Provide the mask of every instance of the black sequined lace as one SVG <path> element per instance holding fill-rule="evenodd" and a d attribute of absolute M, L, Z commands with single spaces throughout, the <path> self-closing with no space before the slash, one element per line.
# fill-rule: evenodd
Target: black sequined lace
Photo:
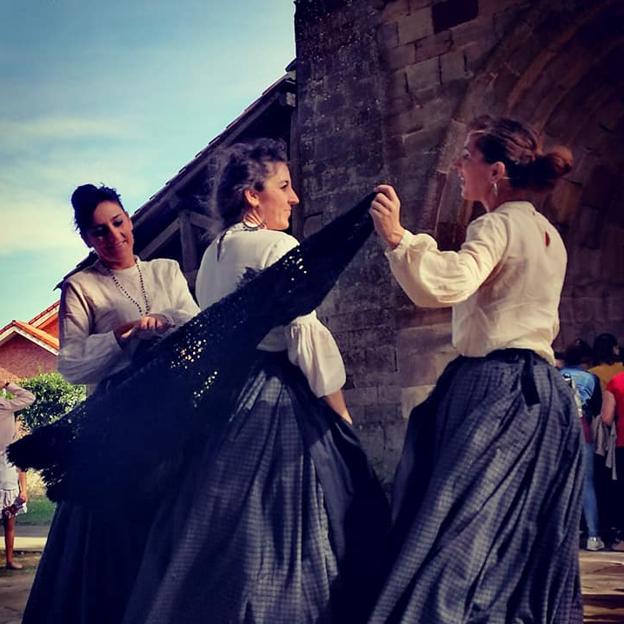
<path fill-rule="evenodd" d="M 248 373 L 254 361 L 256 346 L 268 331 L 316 308 L 334 285 L 338 277 L 372 232 L 372 223 L 368 211 L 371 195 L 313 235 L 243 287 L 204 311 L 159 344 L 157 348 L 54 424 L 42 427 L 10 446 L 8 451 L 10 460 L 22 469 L 33 468 L 40 470 L 53 500 L 69 500 L 88 503 L 103 499 L 114 501 L 117 493 L 136 486 L 145 475 L 155 471 L 168 459 L 180 455 L 205 428 L 227 421 L 232 392 Z"/>

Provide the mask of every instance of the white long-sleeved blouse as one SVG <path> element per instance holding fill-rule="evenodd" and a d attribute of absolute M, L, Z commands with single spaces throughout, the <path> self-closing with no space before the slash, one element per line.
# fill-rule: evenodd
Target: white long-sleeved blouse
<path fill-rule="evenodd" d="M 249 231 L 239 224 L 232 227 L 214 241 L 205 251 L 197 277 L 196 289 L 199 306 L 204 309 L 236 290 L 243 282 L 274 263 L 298 244 L 295 238 L 283 232 L 263 229 Z M 276 327 L 267 334 L 257 347 L 262 350 L 275 352 L 286 351 L 291 362 L 302 370 L 314 394 L 319 397 L 334 393 L 344 385 L 346 377 L 343 361 L 337 345 L 331 333 L 317 318 L 316 311 L 297 318 L 287 326 Z"/>
<path fill-rule="evenodd" d="M 478 218 L 469 225 L 465 242 L 458 252 L 440 251 L 435 240 L 429 235 L 406 232 L 398 247 L 385 251 L 393 274 L 403 289 L 416 305 L 424 307 L 452 307 L 452 337 L 454 345 L 462 355 L 478 357 L 502 348 L 522 348 L 532 350 L 554 364 L 552 343 L 559 330 L 558 308 L 566 270 L 567 256 L 563 242 L 555 227 L 528 202 L 514 201 L 502 204 L 497 209 Z"/>
<path fill-rule="evenodd" d="M 58 371 L 71 383 L 87 384 L 91 392 L 99 382 L 129 365 L 140 341 L 132 337 L 124 347 L 120 346 L 114 335 L 114 330 L 125 323 L 136 320 L 141 316 L 135 303 L 121 291 L 112 278 L 109 270 L 98 260 L 91 266 L 69 277 L 63 284 L 60 309 L 60 349 L 58 361 Z M 175 327 L 184 324 L 198 313 L 199 309 L 191 294 L 186 280 L 175 260 L 163 259 L 144 261 L 137 259 L 143 277 L 145 290 L 150 306 L 149 313 L 165 315 Z M 112 271 L 119 283 L 133 299 L 143 306 L 144 300 L 137 265 L 126 269 Z"/>

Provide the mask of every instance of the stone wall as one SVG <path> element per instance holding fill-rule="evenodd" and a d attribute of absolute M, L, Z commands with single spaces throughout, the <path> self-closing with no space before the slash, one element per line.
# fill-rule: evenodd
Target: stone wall
<path fill-rule="evenodd" d="M 570 268 L 562 305 L 562 343 L 579 335 L 591 339 L 596 332 L 609 330 L 624 333 L 624 264 L 622 260 L 622 159 L 619 148 L 624 137 L 624 105 L 620 96 L 624 79 L 624 21 L 622 3 L 615 0 L 580 1 L 472 0 L 297 0 L 296 21 L 298 102 L 297 118 L 303 211 L 295 232 L 307 235 L 384 179 L 396 185 L 402 200 L 404 226 L 435 234 L 443 247 L 456 249 L 473 214 L 473 206 L 461 200 L 459 186 L 451 167 L 463 144 L 467 122 L 478 113 L 506 114 L 524 119 L 544 134 L 546 147 L 558 142 L 572 146 L 578 164 L 573 175 L 551 196 L 539 200 L 539 205 L 561 230 L 570 253 Z M 380 245 L 372 240 L 348 270 L 321 310 L 344 352 L 349 377 L 347 395 L 364 442 L 385 475 L 389 475 L 400 448 L 406 415 L 427 393 L 454 352 L 450 344 L 449 310 L 416 310 L 392 280 Z"/>

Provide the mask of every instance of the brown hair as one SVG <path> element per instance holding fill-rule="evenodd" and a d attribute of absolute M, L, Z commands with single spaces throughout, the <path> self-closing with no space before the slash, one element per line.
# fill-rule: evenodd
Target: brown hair
<path fill-rule="evenodd" d="M 267 138 L 261 138 L 245 143 L 237 143 L 219 153 L 219 167 L 214 179 L 212 195 L 209 207 L 209 211 L 214 221 L 212 234 L 216 234 L 241 220 L 246 210 L 244 195 L 245 189 L 263 190 L 265 181 L 272 173 L 272 165 L 279 162 L 287 163 L 286 145 L 284 141 Z"/>
<path fill-rule="evenodd" d="M 484 160 L 489 163 L 502 162 L 505 166 L 511 187 L 539 191 L 544 191 L 552 189 L 560 177 L 568 173 L 572 168 L 573 158 L 569 148 L 562 146 L 557 146 L 547 153 L 542 153 L 537 133 L 528 126 L 514 119 L 485 115 L 476 118 L 469 125 L 469 134 L 475 137 L 475 145 L 483 155 Z"/>

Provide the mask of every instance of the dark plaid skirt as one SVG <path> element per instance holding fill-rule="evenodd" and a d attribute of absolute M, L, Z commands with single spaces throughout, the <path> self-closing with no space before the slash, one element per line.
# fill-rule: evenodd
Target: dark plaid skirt
<path fill-rule="evenodd" d="M 282 354 L 263 354 L 248 379 L 222 432 L 215 432 L 209 422 L 197 453 L 186 462 L 185 474 L 175 494 L 163 503 L 151 529 L 144 557 L 123 623 L 127 624 L 230 623 L 283 624 L 351 621 L 345 613 L 356 615 L 371 594 L 371 575 L 379 564 L 383 539 L 390 521 L 386 500 L 351 427 L 311 393 L 304 377 Z"/>
<path fill-rule="evenodd" d="M 383 587 L 369 621 L 373 623 L 434 624 L 580 624 L 582 620 L 578 560 L 578 532 L 581 509 L 582 472 L 581 435 L 578 416 L 570 390 L 556 370 L 530 351 L 504 350 L 483 358 L 458 358 L 447 367 L 430 398 L 412 411 L 405 443 L 394 486 L 393 515 L 395 520 Z"/>

